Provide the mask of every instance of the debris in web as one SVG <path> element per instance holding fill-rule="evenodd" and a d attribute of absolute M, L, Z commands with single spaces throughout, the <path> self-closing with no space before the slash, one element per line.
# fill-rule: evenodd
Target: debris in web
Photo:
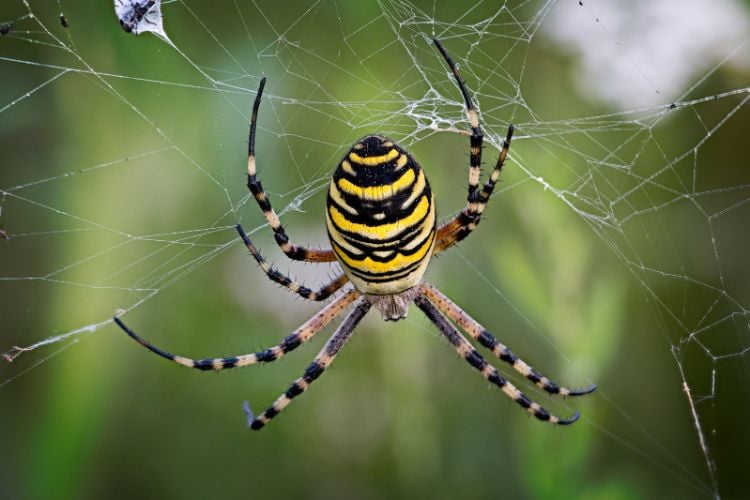
<path fill-rule="evenodd" d="M 160 0 L 114 0 L 115 12 L 124 31 L 136 35 L 146 32 L 151 32 L 161 36 L 166 39 L 167 37 L 164 31 L 163 26 Z"/>
<path fill-rule="evenodd" d="M 10 350 L 2 354 L 2 358 L 9 363 L 13 361 L 16 357 L 22 353 L 30 350 L 31 349 L 17 346 L 13 346 Z"/>
<path fill-rule="evenodd" d="M 13 26 L 13 23 L 8 23 L 0 25 L 0 35 L 7 35 L 11 30 Z"/>

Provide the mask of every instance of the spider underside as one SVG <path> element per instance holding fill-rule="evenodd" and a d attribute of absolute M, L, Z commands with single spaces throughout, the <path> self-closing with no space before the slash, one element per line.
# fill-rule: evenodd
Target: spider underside
<path fill-rule="evenodd" d="M 304 298 L 313 301 L 323 301 L 350 283 L 341 294 L 276 346 L 258 352 L 223 358 L 191 359 L 164 351 L 144 340 L 115 316 L 114 321 L 130 336 L 149 350 L 178 364 L 205 371 L 214 371 L 275 361 L 306 342 L 349 308 L 353 307 L 300 378 L 267 409 L 256 417 L 246 405 L 249 425 L 254 431 L 262 428 L 321 375 L 352 335 L 357 325 L 374 305 L 386 321 L 405 318 L 412 302 L 425 314 L 461 357 L 518 404 L 539 419 L 562 425 L 572 424 L 580 417 L 577 411 L 567 420 L 551 414 L 520 391 L 483 358 L 459 329 L 546 392 L 566 396 L 578 396 L 594 392 L 596 385 L 575 391 L 561 386 L 542 375 L 514 354 L 481 325 L 435 287 L 422 279 L 430 259 L 467 237 L 477 226 L 498 180 L 509 149 L 514 129 L 510 126 L 495 166 L 484 184 L 480 186 L 481 162 L 483 139 L 479 116 L 457 67 L 440 42 L 435 38 L 434 43 L 446 62 L 462 94 L 470 127 L 469 187 L 466 207 L 446 223 L 438 226 L 433 195 L 424 171 L 409 153 L 388 138 L 377 135 L 366 136 L 352 146 L 333 174 L 329 187 L 326 208 L 326 225 L 332 249 L 326 250 L 310 249 L 292 244 L 256 175 L 255 140 L 258 111 L 266 79 L 261 79 L 251 114 L 248 153 L 247 185 L 274 233 L 276 243 L 289 259 L 315 263 L 339 261 L 343 273 L 316 291 L 296 282 L 269 265 L 239 224 L 236 229 L 250 253 L 268 278 Z"/>
<path fill-rule="evenodd" d="M 385 321 L 394 321 L 405 318 L 407 315 L 409 306 L 420 294 L 420 287 L 415 287 L 402 292 L 388 295 L 383 295 L 367 294 L 364 298 L 377 308 Z"/>

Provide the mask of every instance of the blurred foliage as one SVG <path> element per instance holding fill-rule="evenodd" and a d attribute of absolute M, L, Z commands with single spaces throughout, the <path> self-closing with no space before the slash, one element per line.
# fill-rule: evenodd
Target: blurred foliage
<path fill-rule="evenodd" d="M 327 374 L 266 429 L 255 435 L 246 430 L 241 404 L 246 398 L 260 411 L 303 371 L 327 334 L 275 364 L 214 375 L 176 368 L 139 348 L 112 325 L 20 357 L 11 366 L 0 365 L 0 382 L 30 370 L 0 389 L 0 425 L 5 453 L 0 461 L 0 498 L 254 497 L 259 498 L 603 498 L 708 497 L 711 486 L 671 349 L 682 335 L 654 310 L 651 297 L 584 218 L 515 169 L 511 160 L 480 229 L 456 250 L 434 262 L 427 277 L 522 357 L 552 379 L 571 386 L 599 383 L 600 392 L 587 398 L 557 401 L 510 374 L 519 387 L 561 416 L 579 408 L 583 419 L 573 427 L 553 428 L 528 417 L 468 368 L 414 309 L 407 321 L 387 325 L 372 314 Z M 120 231 L 53 232 L 77 228 L 75 222 L 48 209 L 30 210 L 11 197 L 3 200 L 2 227 L 12 233 L 52 232 L 41 237 L 0 240 L 2 276 L 37 276 L 92 257 L 48 282 L 0 281 L 3 350 L 96 322 L 145 295 L 119 289 L 122 282 L 160 291 L 127 315 L 127 321 L 148 339 L 170 351 L 196 357 L 238 354 L 275 344 L 321 307 L 291 298 L 264 279 L 239 243 L 166 282 L 150 281 L 160 262 L 139 257 L 167 246 L 130 237 L 226 225 L 226 230 L 194 240 L 209 245 L 233 241 L 233 222 L 259 227 L 262 218 L 254 205 L 236 206 L 245 194 L 243 174 L 248 109 L 260 74 L 270 78 L 258 136 L 259 170 L 277 208 L 326 177 L 350 142 L 373 129 L 352 127 L 351 123 L 387 128 L 403 138 L 429 174 L 443 218 L 463 207 L 467 140 L 453 133 L 408 137 L 410 122 L 396 116 L 398 91 L 419 99 L 427 89 L 403 85 L 402 76 L 415 68 L 399 54 L 378 3 L 324 2 L 310 7 L 302 2 L 258 2 L 260 7 L 242 7 L 242 20 L 230 5 L 193 1 L 169 3 L 164 8 L 168 33 L 186 56 L 151 35 L 128 36 L 119 28 L 109 3 L 63 3 L 69 31 L 54 23 L 59 9 L 53 2 L 31 2 L 34 13 L 62 39 L 75 43 L 72 55 L 20 37 L 0 38 L 0 55 L 45 66 L 0 62 L 0 108 L 66 67 L 85 70 L 63 75 L 28 99 L 0 112 L 1 187 L 69 174 L 26 190 L 23 195 Z M 525 52 L 513 53 L 505 66 L 521 82 L 525 101 L 554 117 L 591 116 L 609 111 L 579 94 L 572 83 L 575 60 L 547 43 L 540 32 Z M 732 392 L 732 380 L 747 389 L 747 357 L 727 367 L 705 428 L 732 430 L 711 438 L 721 491 L 728 499 L 748 492 L 739 469 L 750 436 L 739 422 L 748 416 L 747 395 Z M 283 220 L 294 240 L 325 245 L 319 192 Z M 714 165 L 734 164 L 750 117 L 745 108 L 707 149 Z M 336 109 L 332 99 L 364 104 L 394 81 L 393 106 L 383 105 L 381 122 L 357 115 L 357 105 Z M 253 235 L 271 259 L 314 283 L 328 274 L 283 261 L 266 229 Z M 526 119 L 523 109 L 496 108 L 484 99 L 486 129 L 499 138 L 510 119 Z M 236 92 L 215 92 L 193 64 L 204 70 L 239 67 Z M 722 68 L 701 85 L 705 96 L 735 87 L 748 77 Z M 659 130 L 666 144 L 704 133 L 697 120 L 677 121 Z M 531 140 L 518 140 L 511 150 L 531 165 L 550 162 Z M 460 5 L 424 4 L 438 19 L 466 22 Z M 0 5 L 0 22 L 26 13 L 20 1 Z M 321 102 L 322 111 L 280 102 L 274 96 Z M 702 380 L 712 368 L 699 356 L 687 366 Z M 733 247 L 746 248 L 748 233 L 738 220 Z M 374 53 L 366 63 L 355 61 L 346 46 Z M 459 61 L 468 43 L 451 39 L 449 49 Z M 469 15 L 482 20 L 496 7 L 483 4 Z M 646 151 L 638 162 L 664 162 L 658 151 Z M 304 50 L 289 52 L 279 38 L 301 44 Z M 685 299 L 679 284 L 663 296 Z M 493 162 L 497 149 L 487 146 L 485 162 Z M 562 185 L 568 173 L 549 167 Z M 436 58 L 431 67 L 450 85 Z M 288 68 L 305 67 L 309 82 Z M 85 71 L 90 64 L 110 86 Z M 187 263 L 202 250 L 177 256 Z M 573 154 L 561 159 L 572 165 L 582 158 Z M 114 168 L 87 169 L 116 160 Z M 500 80 L 492 88 L 513 93 Z M 498 54 L 513 42 L 497 41 Z"/>

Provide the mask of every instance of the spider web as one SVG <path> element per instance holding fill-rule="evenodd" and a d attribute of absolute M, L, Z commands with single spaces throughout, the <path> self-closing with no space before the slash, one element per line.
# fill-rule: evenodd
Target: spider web
<path fill-rule="evenodd" d="M 733 2 L 711 2 L 712 22 L 705 18 L 706 2 L 635 2 L 629 9 L 592 2 L 480 2 L 466 10 L 434 3 L 378 1 L 358 8 L 327 0 L 280 10 L 263 2 L 227 4 L 216 11 L 195 1 L 161 2 L 165 33 L 134 36 L 119 29 L 113 6 L 11 1 L 0 6 L 0 23 L 9 29 L 0 38 L 0 144 L 4 167 L 0 176 L 0 278 L 5 366 L 0 367 L 0 389 L 6 390 L 61 355 L 78 356 L 67 349 L 111 329 L 113 312 L 139 313 L 144 326 L 174 290 L 231 287 L 240 302 L 247 300 L 247 284 L 223 275 L 221 283 L 210 282 L 220 263 L 248 267 L 232 226 L 241 221 L 270 255 L 276 252 L 244 187 L 242 153 L 250 104 L 261 75 L 269 77 L 258 129 L 259 170 L 278 210 L 296 242 L 325 246 L 319 215 L 328 175 L 348 145 L 366 133 L 383 132 L 414 152 L 434 180 L 443 217 L 462 208 L 468 141 L 456 133 L 468 128 L 460 95 L 430 39 L 437 35 L 455 59 L 481 111 L 485 136 L 485 162 L 493 162 L 511 120 L 517 131 L 502 184 L 470 251 L 463 246 L 441 261 L 440 268 L 460 268 L 488 297 L 487 304 L 502 303 L 569 374 L 601 383 L 601 411 L 584 420 L 599 436 L 644 459 L 694 494 L 719 497 L 732 474 L 731 443 L 748 442 L 741 421 L 750 387 L 750 270 L 745 255 L 750 215 L 750 179 L 740 140 L 748 129 L 749 24 L 747 11 Z M 546 317 L 513 278 L 538 278 L 547 269 L 554 298 L 579 293 L 592 318 L 583 332 L 554 331 L 555 318 L 569 318 L 570 310 Z M 645 407 L 660 398 L 671 399 L 692 430 L 688 444 L 667 442 L 629 404 Z M 644 364 L 630 391 L 649 385 L 652 373 L 672 373 L 659 394 L 624 395 L 600 381 L 632 362 Z M 563 63 L 576 65 L 571 81 L 542 81 L 546 65 L 557 76 Z M 327 277 L 308 266 L 296 270 L 307 283 Z M 624 317 L 630 301 L 649 311 L 645 317 Z M 669 353 L 669 368 L 655 367 L 657 356 L 641 348 Z M 276 295 L 253 298 L 257 308 L 276 306 Z M 563 253 L 566 259 L 543 264 L 568 239 Z M 447 142 L 449 158 L 428 156 Z M 450 270 L 429 278 L 450 283 Z M 530 266 L 509 268 L 513 255 Z"/>

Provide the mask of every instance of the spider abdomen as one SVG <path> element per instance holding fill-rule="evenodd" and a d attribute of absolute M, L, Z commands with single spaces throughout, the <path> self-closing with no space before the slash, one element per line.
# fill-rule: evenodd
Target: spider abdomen
<path fill-rule="evenodd" d="M 387 138 L 379 136 L 367 136 L 355 144 L 339 164 L 329 186 L 326 210 L 327 229 L 334 252 L 347 275 L 358 290 L 365 293 L 382 295 L 399 293 L 419 284 L 429 261 L 435 241 L 436 217 L 434 199 L 424 172 L 411 155 Z"/>

